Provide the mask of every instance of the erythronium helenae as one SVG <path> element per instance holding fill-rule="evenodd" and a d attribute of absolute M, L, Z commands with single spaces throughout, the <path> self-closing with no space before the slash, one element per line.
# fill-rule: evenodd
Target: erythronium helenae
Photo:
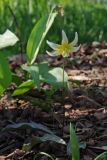
<path fill-rule="evenodd" d="M 63 58 L 71 56 L 70 55 L 70 54 L 79 50 L 80 46 L 77 46 L 78 40 L 78 35 L 76 31 L 75 33 L 75 37 L 73 41 L 71 42 L 69 42 L 66 34 L 64 30 L 62 30 L 62 40 L 61 44 L 57 44 L 49 41 L 47 39 L 47 43 L 53 50 L 52 52 L 46 51 L 48 55 L 52 56 L 53 57 L 58 56 L 62 56 Z M 63 70 L 62 79 L 63 89 L 64 87 L 64 66 L 65 68 L 64 63 L 64 58 L 63 61 Z"/>
<path fill-rule="evenodd" d="M 61 55 L 63 57 L 69 57 L 72 52 L 75 52 L 79 50 L 80 46 L 77 46 L 78 40 L 78 35 L 76 31 L 75 36 L 75 37 L 73 41 L 72 42 L 68 42 L 68 39 L 66 34 L 64 30 L 62 30 L 62 40 L 61 44 L 56 44 L 47 40 L 47 44 L 54 50 L 51 52 L 47 51 L 47 55 L 48 53 L 49 55 L 55 57 L 53 56 L 57 56 Z"/>
<path fill-rule="evenodd" d="M 39 50 L 44 39 L 53 23 L 55 18 L 57 15 L 57 10 L 53 7 L 49 15 L 44 16 L 37 22 L 32 30 L 28 40 L 27 47 L 27 64 L 24 64 L 21 68 L 28 72 L 30 76 L 29 78 L 33 80 L 34 81 L 34 85 L 31 85 L 25 89 L 25 85 L 27 84 L 27 86 L 29 82 L 26 81 L 25 83 L 20 85 L 19 88 L 18 92 L 14 92 L 13 95 L 14 96 L 21 94 L 22 94 L 27 91 L 33 87 L 37 87 L 40 91 L 40 86 L 41 82 L 45 82 L 49 84 L 55 88 L 56 89 L 58 89 L 62 87 L 67 87 L 68 83 L 68 76 L 66 72 L 64 70 L 64 65 L 63 63 L 63 68 L 57 67 L 53 68 L 49 68 L 48 65 L 48 63 L 40 63 L 42 64 L 35 63 L 36 58 L 39 52 Z M 50 53 L 47 51 L 48 54 L 53 56 L 62 55 L 63 57 L 67 57 L 71 54 L 69 53 L 75 52 L 79 49 L 79 45 L 77 48 L 78 36 L 77 31 L 75 34 L 75 39 L 70 43 L 69 44 L 68 39 L 65 32 L 62 29 L 62 41 L 61 45 L 52 43 L 52 42 L 47 41 L 48 44 L 53 50 L 54 48 L 54 52 Z M 24 87 L 24 91 L 23 89 Z"/>
<path fill-rule="evenodd" d="M 24 84 L 22 84 L 17 88 L 20 88 L 16 91 L 18 92 L 14 91 L 13 96 L 18 96 L 16 95 L 22 94 L 32 88 L 37 87 L 40 91 L 40 86 L 41 82 L 45 82 L 51 85 L 55 88 L 61 88 L 62 84 L 62 72 L 65 76 L 64 84 L 65 83 L 66 85 L 68 81 L 68 77 L 66 72 L 63 73 L 62 67 L 61 69 L 60 67 L 54 68 L 50 68 L 48 67 L 48 63 L 39 63 L 41 64 L 35 63 L 35 61 L 37 56 L 39 52 L 40 47 L 44 39 L 52 25 L 56 16 L 57 16 L 57 10 L 53 7 L 49 15 L 43 16 L 35 25 L 31 32 L 30 36 L 28 40 L 27 47 L 27 64 L 24 64 L 22 67 L 22 69 L 28 72 L 30 76 L 30 78 L 34 81 L 34 85 L 36 86 L 31 85 L 25 89 L 25 84 L 28 84 L 27 80 Z"/>
<path fill-rule="evenodd" d="M 62 70 L 63 70 L 62 74 L 60 71 L 59 73 L 62 77 L 62 85 L 63 89 L 62 94 L 62 101 L 63 109 L 62 107 L 63 111 L 63 128 L 64 126 L 64 118 L 65 120 L 64 114 L 65 116 L 64 102 L 65 94 L 64 96 L 65 82 L 65 74 L 64 67 L 65 69 L 64 59 L 65 57 L 69 57 L 71 53 L 75 52 L 79 50 L 80 46 L 77 46 L 78 40 L 78 35 L 76 31 L 75 36 L 75 37 L 73 41 L 71 42 L 69 42 L 66 34 L 63 29 L 62 32 L 62 40 L 61 44 L 57 44 L 49 41 L 47 39 L 47 44 L 54 50 L 51 52 L 47 51 L 47 54 L 53 57 L 57 56 L 61 56 L 63 57 L 62 62 L 63 60 L 63 65 Z M 76 160 L 75 158 L 74 160 Z M 67 83 L 68 85 L 68 82 Z"/>

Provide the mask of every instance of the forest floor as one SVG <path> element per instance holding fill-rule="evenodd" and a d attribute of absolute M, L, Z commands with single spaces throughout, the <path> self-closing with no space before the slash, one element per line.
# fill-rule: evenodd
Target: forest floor
<path fill-rule="evenodd" d="M 39 152 L 45 152 L 53 156 L 57 160 L 68 160 L 69 158 L 67 154 L 67 145 L 59 144 L 49 141 L 38 143 L 29 151 L 25 152 L 22 148 L 23 144 L 29 143 L 33 137 L 43 136 L 43 132 L 33 129 L 31 125 L 29 129 L 25 127 L 19 128 L 17 127 L 14 129 L 8 127 L 11 124 L 21 123 L 19 124 L 29 123 L 29 126 L 33 122 L 39 123 L 47 127 L 51 130 L 58 136 L 62 138 L 67 144 L 69 141 L 69 123 L 72 122 L 75 126 L 80 146 L 80 150 L 81 160 L 93 160 L 99 154 L 107 150 L 107 85 L 107 42 L 99 43 L 94 43 L 89 45 L 83 44 L 80 50 L 72 56 L 73 57 L 66 62 L 66 70 L 68 74 L 71 88 L 69 94 L 65 94 L 63 101 L 62 98 L 62 91 L 56 91 L 52 97 L 46 96 L 43 91 L 50 87 L 46 84 L 42 85 L 43 90 L 39 92 L 38 90 L 34 89 L 27 93 L 21 96 L 13 97 L 11 96 L 14 85 L 13 85 L 5 92 L 0 101 L 0 160 L 32 160 L 36 159 L 41 160 L 46 160 L 50 159 L 43 155 L 37 158 L 34 156 Z M 61 63 L 61 58 L 52 60 L 50 57 L 48 57 L 50 62 L 54 66 L 59 66 Z M 12 67 L 16 65 L 17 67 L 19 62 L 14 58 L 11 62 Z M 7 127 L 7 130 L 2 131 L 2 130 Z"/>

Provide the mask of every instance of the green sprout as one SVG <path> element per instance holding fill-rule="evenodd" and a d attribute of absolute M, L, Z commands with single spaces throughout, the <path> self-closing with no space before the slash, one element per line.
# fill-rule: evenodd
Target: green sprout
<path fill-rule="evenodd" d="M 7 47 L 15 45 L 19 40 L 17 36 L 8 29 L 2 34 L 0 34 L 0 96 L 2 95 L 4 91 L 8 88 L 11 83 L 12 79 L 12 75 L 11 71 L 9 67 L 9 64 L 7 60 L 2 53 L 1 49 L 3 49 Z"/>
<path fill-rule="evenodd" d="M 80 160 L 80 153 L 78 140 L 76 134 L 76 133 L 71 123 L 70 124 L 70 149 L 71 151 L 70 160 Z M 71 155 L 72 155 L 72 156 L 71 157 Z"/>

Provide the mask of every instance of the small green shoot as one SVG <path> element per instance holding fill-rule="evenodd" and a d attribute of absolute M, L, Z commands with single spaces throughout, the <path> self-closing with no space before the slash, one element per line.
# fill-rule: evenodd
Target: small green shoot
<path fill-rule="evenodd" d="M 100 160 L 106 157 L 107 159 L 107 151 L 104 152 L 97 156 L 94 160 Z"/>
<path fill-rule="evenodd" d="M 8 88 L 11 83 L 12 79 L 12 74 L 10 70 L 8 62 L 2 53 L 0 55 L 0 95 L 2 95 L 2 94 L 5 90 L 6 89 Z M 7 29 L 5 33 L 1 34 L 0 35 L 0 49 L 2 49 L 9 46 L 13 46 L 18 40 L 18 39 L 15 34 L 14 34 L 9 30 Z"/>
<path fill-rule="evenodd" d="M 17 96 L 23 94 L 27 92 L 31 89 L 34 88 L 35 84 L 34 86 L 34 81 L 32 80 L 28 80 L 19 85 L 17 89 L 13 92 L 12 96 Z"/>
<path fill-rule="evenodd" d="M 5 90 L 6 88 L 7 90 L 7 86 L 8 88 L 10 84 L 12 80 L 12 78 L 11 71 L 10 71 L 8 62 L 5 57 L 1 54 L 0 55 L 0 95 L 2 95 L 2 94 Z"/>
<path fill-rule="evenodd" d="M 70 145 L 72 157 L 71 155 L 70 160 L 80 160 L 80 153 L 78 140 L 74 129 L 71 123 L 70 124 Z"/>

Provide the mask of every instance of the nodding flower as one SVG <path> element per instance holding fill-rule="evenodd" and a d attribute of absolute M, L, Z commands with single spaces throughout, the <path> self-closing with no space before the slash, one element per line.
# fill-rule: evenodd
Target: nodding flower
<path fill-rule="evenodd" d="M 71 53 L 76 52 L 79 50 L 80 46 L 81 45 L 77 46 L 78 40 L 78 35 L 76 31 L 75 33 L 75 37 L 73 41 L 69 43 L 68 40 L 66 33 L 65 34 L 64 30 L 62 30 L 62 40 L 61 44 L 56 44 L 47 40 L 47 44 L 54 50 L 52 52 L 46 51 L 48 55 L 53 56 L 53 57 L 56 56 L 62 55 L 60 56 L 64 57 L 69 57 Z"/>

